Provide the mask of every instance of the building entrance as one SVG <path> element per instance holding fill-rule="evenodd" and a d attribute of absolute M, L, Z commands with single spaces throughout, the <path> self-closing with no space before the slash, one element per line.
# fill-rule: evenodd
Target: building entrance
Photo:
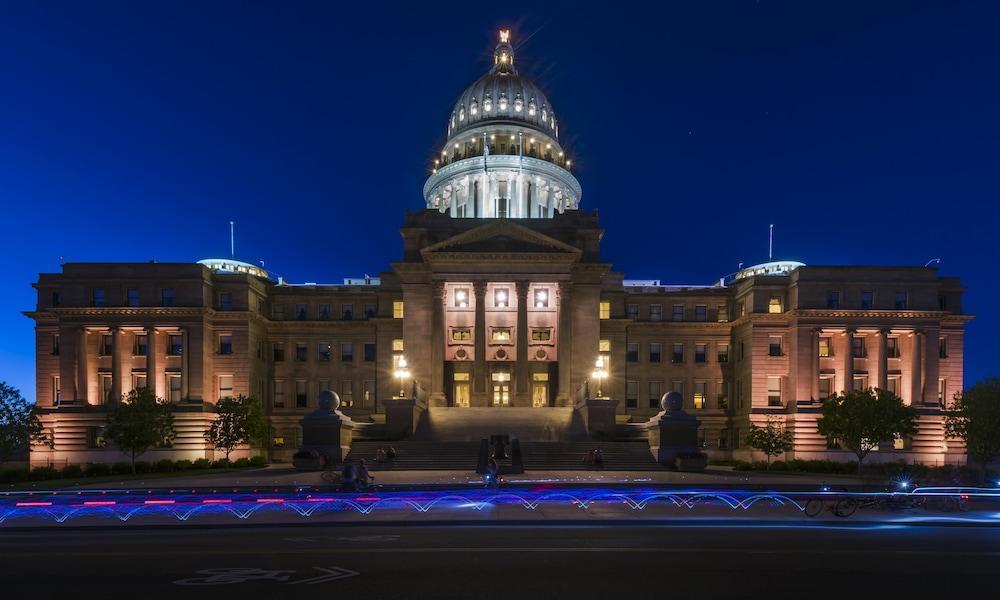
<path fill-rule="evenodd" d="M 471 393 L 470 386 L 470 373 L 454 373 L 454 406 L 466 408 L 470 407 L 470 397 Z"/>
<path fill-rule="evenodd" d="M 491 406 L 503 406 L 505 407 L 510 405 L 510 373 L 504 372 L 497 372 L 492 374 L 492 379 L 493 389 L 491 401 Z"/>
<path fill-rule="evenodd" d="M 549 393 L 548 380 L 548 373 L 534 373 L 532 377 L 532 406 L 536 408 L 541 407 L 546 407 L 549 405 L 548 398 Z"/>

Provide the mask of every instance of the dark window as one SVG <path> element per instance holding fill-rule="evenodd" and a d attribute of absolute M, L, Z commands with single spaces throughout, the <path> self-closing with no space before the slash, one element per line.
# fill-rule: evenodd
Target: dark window
<path fill-rule="evenodd" d="M 947 298 L 946 296 L 942 294 L 943 295 L 939 295 L 938 301 L 939 305 L 939 310 L 943 310 L 941 311 L 947 310 Z M 58 304 L 54 304 L 55 307 Z"/>
<path fill-rule="evenodd" d="M 219 353 L 225 355 L 229 355 L 233 353 L 233 347 L 232 336 L 228 334 L 224 335 L 220 335 L 219 340 Z"/>
<path fill-rule="evenodd" d="M 161 291 L 161 305 L 166 307 L 174 305 L 174 288 L 163 288 Z"/>
<path fill-rule="evenodd" d="M 899 349 L 898 338 L 892 337 L 886 338 L 887 348 L 887 357 L 892 358 L 897 358 L 900 356 Z"/>
<path fill-rule="evenodd" d="M 684 321 L 684 305 L 672 305 L 672 321 Z"/>
<path fill-rule="evenodd" d="M 829 290 L 826 295 L 827 301 L 827 308 L 832 309 L 836 309 L 840 308 L 840 295 L 839 291 Z"/>
<path fill-rule="evenodd" d="M 874 307 L 873 302 L 874 297 L 873 292 L 869 290 L 861 291 L 860 300 L 860 304 L 862 309 L 871 309 Z"/>
<path fill-rule="evenodd" d="M 729 343 L 719 343 L 717 347 L 717 361 L 720 363 L 728 363 L 729 359 Z"/>
<path fill-rule="evenodd" d="M 947 339 L 943 337 L 939 339 L 939 358 L 948 358 Z"/>
<path fill-rule="evenodd" d="M 221 292 L 219 299 L 219 306 L 220 310 L 227 311 L 231 311 L 233 308 L 233 297 L 231 292 Z"/>
<path fill-rule="evenodd" d="M 138 288 L 127 288 L 127 305 L 130 307 L 140 307 L 140 293 Z"/>
<path fill-rule="evenodd" d="M 375 303 L 365 303 L 363 306 L 364 315 L 365 319 L 373 318 L 377 316 L 377 309 Z"/>
<path fill-rule="evenodd" d="M 661 363 L 661 344 L 657 343 L 651 343 L 649 347 L 649 363 Z"/>
<path fill-rule="evenodd" d="M 855 358 L 863 358 L 866 356 L 865 341 L 864 337 L 852 337 L 852 356 Z"/>
<path fill-rule="evenodd" d="M 330 311 L 330 304 L 326 303 L 323 303 L 319 305 L 318 315 L 320 320 L 326 320 L 330 319 L 331 312 Z"/>
<path fill-rule="evenodd" d="M 111 356 L 113 349 L 113 336 L 109 334 L 102 334 L 100 339 L 99 350 L 99 356 Z"/>
<path fill-rule="evenodd" d="M 106 304 L 105 294 L 105 290 L 101 288 L 94 288 L 92 291 L 92 306 L 97 307 L 104 307 Z"/>
<path fill-rule="evenodd" d="M 52 349 L 51 354 L 54 356 L 60 356 L 60 335 L 56 334 L 52 336 Z"/>
<path fill-rule="evenodd" d="M 364 343 L 363 349 L 364 361 L 367 362 L 374 362 L 376 359 L 376 343 Z"/>
<path fill-rule="evenodd" d="M 695 321 L 703 322 L 707 320 L 707 306 L 703 305 L 695 305 Z"/>
<path fill-rule="evenodd" d="M 684 363 L 684 348 L 682 343 L 674 343 L 672 349 L 672 356 L 671 363 Z"/>
<path fill-rule="evenodd" d="M 769 337 L 769 356 L 782 356 L 782 341 L 780 337 Z"/>
<path fill-rule="evenodd" d="M 306 320 L 307 316 L 307 308 L 306 304 L 296 304 L 296 319 L 301 320 Z"/>
<path fill-rule="evenodd" d="M 147 356 L 148 352 L 148 335 L 135 335 L 134 353 L 133 351 L 134 356 Z"/>
<path fill-rule="evenodd" d="M 633 320 L 638 320 L 639 316 L 639 304 L 626 304 L 626 318 Z"/>
<path fill-rule="evenodd" d="M 180 334 L 169 334 L 168 339 L 167 354 L 173 356 L 178 356 L 182 354 L 183 348 L 183 336 Z"/>
<path fill-rule="evenodd" d="M 278 342 L 272 343 L 272 348 L 273 362 L 283 362 L 285 359 L 284 343 Z"/>
<path fill-rule="evenodd" d="M 297 342 L 296 345 L 295 359 L 299 362 L 305 362 L 307 359 L 307 344 L 304 342 Z"/>
<path fill-rule="evenodd" d="M 634 342 L 629 342 L 627 345 L 627 353 L 626 358 L 627 362 L 638 362 L 639 358 L 639 344 Z"/>
<path fill-rule="evenodd" d="M 897 291 L 895 294 L 895 308 L 899 310 L 906 310 L 908 307 L 908 296 L 907 292 L 903 291 Z"/>
<path fill-rule="evenodd" d="M 341 362 L 353 362 L 353 342 L 342 342 L 341 345 Z"/>
<path fill-rule="evenodd" d="M 51 295 L 51 303 L 52 307 L 60 307 L 61 303 L 61 293 L 58 291 L 53 291 Z"/>
<path fill-rule="evenodd" d="M 695 344 L 695 363 L 703 363 L 707 362 L 707 344 Z"/>
<path fill-rule="evenodd" d="M 341 316 L 342 320 L 353 320 L 353 303 L 347 303 L 341 305 Z"/>
<path fill-rule="evenodd" d="M 638 381 L 627 381 L 626 386 L 626 406 L 633 409 L 637 408 L 638 402 Z"/>
<path fill-rule="evenodd" d="M 323 362 L 331 361 L 332 356 L 332 344 L 328 342 L 319 342 L 318 347 L 318 359 Z"/>

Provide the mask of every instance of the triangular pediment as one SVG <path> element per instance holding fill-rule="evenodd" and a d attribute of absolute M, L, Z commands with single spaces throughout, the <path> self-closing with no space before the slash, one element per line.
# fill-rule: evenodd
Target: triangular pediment
<path fill-rule="evenodd" d="M 423 255 L 445 253 L 547 253 L 580 255 L 580 250 L 576 247 L 513 222 L 501 219 L 474 228 L 422 249 Z"/>

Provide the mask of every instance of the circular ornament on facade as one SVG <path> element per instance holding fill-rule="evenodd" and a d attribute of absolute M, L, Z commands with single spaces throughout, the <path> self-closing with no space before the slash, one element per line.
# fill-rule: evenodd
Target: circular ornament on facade
<path fill-rule="evenodd" d="M 460 359 L 466 359 L 468 355 L 467 351 L 463 348 L 461 348 L 456 351 L 455 356 Z"/>
<path fill-rule="evenodd" d="M 503 360 L 507 358 L 508 355 L 505 349 L 498 349 L 495 355 L 497 359 Z"/>
<path fill-rule="evenodd" d="M 539 360 L 544 360 L 547 356 L 547 352 L 543 349 L 538 349 L 535 354 L 536 358 Z"/>

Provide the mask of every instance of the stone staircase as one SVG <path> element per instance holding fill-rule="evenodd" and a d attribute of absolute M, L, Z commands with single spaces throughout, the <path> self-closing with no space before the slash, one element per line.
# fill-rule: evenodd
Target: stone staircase
<path fill-rule="evenodd" d="M 346 459 L 356 461 L 364 459 L 370 470 L 449 470 L 475 472 L 479 449 L 479 441 L 461 442 L 436 442 L 407 440 L 391 442 L 366 440 L 353 443 Z M 390 445 L 394 447 L 397 453 L 394 461 L 380 464 L 376 463 L 376 453 L 380 446 L 386 448 Z"/>
<path fill-rule="evenodd" d="M 524 466 L 526 471 L 539 470 L 590 470 L 595 467 L 585 464 L 584 459 L 591 450 L 599 448 L 603 451 L 604 459 L 603 470 L 647 471 L 664 469 L 654 459 L 646 441 L 624 442 L 608 442 L 591 440 L 572 442 L 521 442 Z"/>

